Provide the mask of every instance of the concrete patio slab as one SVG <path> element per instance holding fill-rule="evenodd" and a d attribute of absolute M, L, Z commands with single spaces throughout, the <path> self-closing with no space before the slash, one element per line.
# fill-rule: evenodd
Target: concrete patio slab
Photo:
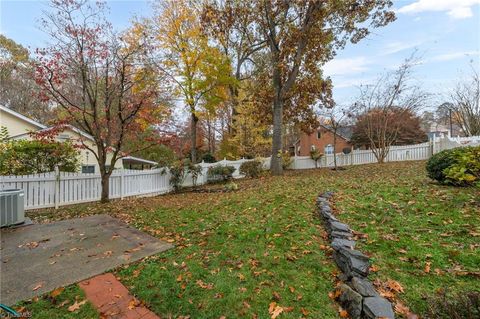
<path fill-rule="evenodd" d="M 136 261 L 145 257 L 162 252 L 174 247 L 169 244 L 129 226 L 121 221 L 107 215 L 97 215 L 67 220 L 46 224 L 36 224 L 31 226 L 12 229 L 2 229 L 0 233 L 1 238 L 0 291 L 0 302 L 11 306 L 19 301 L 32 298 L 59 287 L 66 286 L 102 273 L 118 266 Z"/>

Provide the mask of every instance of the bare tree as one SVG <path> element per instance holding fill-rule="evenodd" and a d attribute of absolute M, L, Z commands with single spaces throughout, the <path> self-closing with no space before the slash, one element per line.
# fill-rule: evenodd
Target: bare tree
<path fill-rule="evenodd" d="M 478 70 L 472 67 L 470 76 L 468 79 L 457 84 L 456 88 L 451 92 L 450 97 L 452 103 L 448 103 L 446 104 L 451 112 L 454 122 L 459 125 L 466 136 L 473 136 L 480 135 L 480 78 Z"/>
<path fill-rule="evenodd" d="M 422 107 L 428 98 L 428 94 L 422 91 L 418 85 L 413 81 L 412 76 L 413 67 L 418 63 L 418 59 L 413 54 L 403 62 L 397 70 L 381 75 L 373 85 L 365 85 L 360 87 L 360 94 L 359 98 L 352 108 L 357 114 L 364 124 L 356 129 L 361 130 L 363 135 L 367 137 L 369 145 L 373 152 L 379 163 L 383 163 L 388 155 L 390 146 L 395 142 L 403 124 L 399 120 L 405 113 L 414 113 Z"/>
<path fill-rule="evenodd" d="M 330 128 L 330 130 L 333 134 L 333 143 L 334 165 L 334 169 L 337 170 L 337 157 L 336 152 L 337 138 L 341 129 L 347 126 L 349 121 L 353 116 L 350 110 L 345 107 L 340 106 L 336 105 L 331 108 L 327 110 L 326 116 L 328 120 L 328 125 Z"/>

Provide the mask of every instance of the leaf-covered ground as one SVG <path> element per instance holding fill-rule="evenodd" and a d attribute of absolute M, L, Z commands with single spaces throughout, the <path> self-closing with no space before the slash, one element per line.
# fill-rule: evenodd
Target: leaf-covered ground
<path fill-rule="evenodd" d="M 328 190 L 335 190 L 335 206 L 340 219 L 350 224 L 353 229 L 364 234 L 358 245 L 361 250 L 372 257 L 375 272 L 370 277 L 380 283 L 395 279 L 404 289 L 397 297 L 414 312 L 422 314 L 427 306 L 424 297 L 444 288 L 451 291 L 480 290 L 479 269 L 480 193 L 478 189 L 456 188 L 437 185 L 425 177 L 424 161 L 350 167 L 338 172 L 325 169 L 287 172 L 286 176 L 238 181 L 239 190 L 231 193 L 187 193 L 112 202 L 108 204 L 88 204 L 30 213 L 30 217 L 43 222 L 98 213 L 111 214 L 160 238 L 174 243 L 177 248 L 118 270 L 117 274 L 128 288 L 152 310 L 163 317 L 220 318 L 269 318 L 278 313 L 278 318 L 339 318 L 338 307 L 327 295 L 335 288 L 335 267 L 326 246 L 325 233 L 319 220 L 313 216 L 316 194 Z M 58 307 L 59 302 L 50 296 L 22 304 L 37 318 L 51 318 L 50 313 L 71 314 L 66 307 Z M 91 318 L 91 311 L 82 307 L 76 318 Z M 75 292 L 76 287 L 71 287 L 56 298 L 66 298 L 62 294 Z"/>

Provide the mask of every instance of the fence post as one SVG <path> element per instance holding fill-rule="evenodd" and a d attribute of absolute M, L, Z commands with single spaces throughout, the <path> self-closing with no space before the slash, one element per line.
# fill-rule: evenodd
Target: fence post
<path fill-rule="evenodd" d="M 54 169 L 55 177 L 55 194 L 54 199 L 55 209 L 58 209 L 59 207 L 60 195 L 60 173 L 58 165 L 57 167 L 56 165 Z"/>
<path fill-rule="evenodd" d="M 123 200 L 124 196 L 124 175 L 125 169 L 123 168 L 121 169 L 120 178 L 120 199 Z"/>

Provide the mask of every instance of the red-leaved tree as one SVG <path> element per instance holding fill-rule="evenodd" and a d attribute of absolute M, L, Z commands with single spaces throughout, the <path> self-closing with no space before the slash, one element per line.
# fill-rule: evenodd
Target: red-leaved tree
<path fill-rule="evenodd" d="M 60 111 L 60 122 L 69 124 L 89 134 L 93 138 L 94 144 L 80 137 L 81 145 L 94 154 L 99 164 L 102 188 L 101 201 L 109 201 L 109 178 L 117 162 L 124 154 L 126 141 L 140 135 L 146 129 L 160 123 L 165 117 L 167 110 L 160 98 L 154 73 L 145 59 L 145 46 L 125 35 L 117 35 L 103 15 L 105 7 L 104 3 L 98 2 L 94 4 L 86 0 L 51 0 L 51 12 L 45 12 L 42 21 L 43 27 L 50 37 L 50 47 L 37 51 L 36 70 L 36 81 L 42 90 L 42 97 L 51 101 Z"/>

